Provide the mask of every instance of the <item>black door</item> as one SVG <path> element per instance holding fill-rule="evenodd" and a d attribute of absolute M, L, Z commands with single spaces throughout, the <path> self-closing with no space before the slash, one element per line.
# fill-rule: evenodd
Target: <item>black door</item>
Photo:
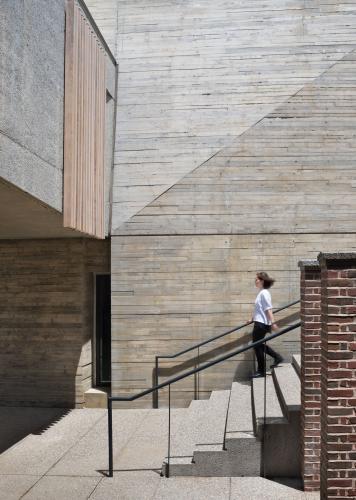
<path fill-rule="evenodd" d="M 96 275 L 96 316 L 96 336 L 95 340 L 96 350 L 96 386 L 108 386 L 111 382 L 111 296 L 110 275 Z"/>

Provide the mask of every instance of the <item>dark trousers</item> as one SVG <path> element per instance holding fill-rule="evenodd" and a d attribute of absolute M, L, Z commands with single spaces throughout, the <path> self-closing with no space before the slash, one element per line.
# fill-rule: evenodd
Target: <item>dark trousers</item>
<path fill-rule="evenodd" d="M 265 372 L 265 360 L 264 353 L 265 353 L 272 357 L 276 360 L 281 356 L 266 344 L 262 344 L 254 348 L 254 350 L 256 355 L 258 368 L 258 372 L 263 373 Z M 252 338 L 253 342 L 263 339 L 267 333 L 271 332 L 271 327 L 263 323 L 257 322 L 255 320 L 252 334 Z"/>

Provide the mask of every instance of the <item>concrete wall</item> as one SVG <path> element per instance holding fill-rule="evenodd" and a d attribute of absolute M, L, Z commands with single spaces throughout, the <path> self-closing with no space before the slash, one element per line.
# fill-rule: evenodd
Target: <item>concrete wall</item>
<path fill-rule="evenodd" d="M 92 272 L 109 272 L 109 241 L 77 240 L 63 240 L 30 240 L 4 241 L 0 243 L 1 312 L 0 317 L 0 405 L 7 406 L 25 405 L 36 406 L 80 407 L 84 399 L 84 393 L 92 384 L 92 353 L 91 344 L 93 332 L 93 287 Z"/>
<path fill-rule="evenodd" d="M 195 0 L 179 1 L 171 0 L 152 5 L 151 0 L 121 0 L 87 0 L 96 20 L 110 42 L 120 64 L 114 182 L 112 231 L 117 231 L 123 223 L 194 169 L 199 166 L 295 93 L 321 74 L 353 48 L 356 34 L 356 8 L 353 4 L 333 0 L 323 4 L 316 0 L 305 2 L 301 0 L 271 0 L 251 3 L 240 0 L 217 0 L 211 2 Z"/>
<path fill-rule="evenodd" d="M 63 130 L 64 68 L 64 35 L 65 23 L 64 0 L 52 0 L 49 7 L 48 0 L 2 0 L 1 5 L 0 30 L 0 59 L 1 63 L 0 106 L 0 129 L 1 153 L 0 176 L 57 210 L 62 211 Z"/>
<path fill-rule="evenodd" d="M 0 69 L 2 77 L 0 84 L 0 148 L 1 152 L 0 177 L 53 208 L 62 212 L 63 187 L 63 129 L 64 95 L 65 23 L 65 0 L 33 0 L 29 1 L 17 0 L 2 0 L 1 5 L 0 30 Z M 111 96 L 107 103 L 105 131 L 106 140 L 105 147 L 105 221 L 106 235 L 109 234 L 114 140 L 114 129 L 116 98 L 116 66 L 107 55 L 107 89 Z"/>
<path fill-rule="evenodd" d="M 114 394 L 133 393 L 151 386 L 155 355 L 160 354 L 172 354 L 249 320 L 256 292 L 254 278 L 257 270 L 264 269 L 277 279 L 271 291 L 275 307 L 299 298 L 299 285 L 298 262 L 302 257 L 314 258 L 320 249 L 356 248 L 355 234 L 343 234 L 336 237 L 326 234 L 285 234 L 261 235 L 223 235 L 129 236 L 112 238 L 112 357 L 113 361 L 112 386 Z M 253 371 L 253 356 L 250 352 L 205 371 L 200 378 L 201 397 L 206 397 L 212 389 L 228 388 L 234 378 L 244 378 Z M 210 353 L 210 359 L 224 352 L 222 346 L 228 342 L 227 350 L 249 342 L 251 327 L 245 329 L 200 349 L 200 356 Z M 293 331 L 273 342 L 273 347 L 287 359 L 300 350 L 300 331 Z M 192 352 L 173 361 L 162 360 L 161 379 L 181 372 L 180 364 L 186 360 L 185 369 L 194 366 L 196 353 Z M 193 380 L 190 378 L 173 386 L 173 400 L 176 405 L 187 404 L 193 396 Z M 139 401 L 131 404 L 149 405 L 151 401 L 148 396 L 145 401 Z M 161 391 L 160 401 L 166 401 L 166 391 Z M 285 317 L 286 313 L 280 313 L 276 319 Z M 288 313 L 296 312 L 295 308 Z"/>
<path fill-rule="evenodd" d="M 113 388 L 116 393 L 136 383 L 137 371 L 142 375 L 142 387 L 150 384 L 155 353 L 171 353 L 225 330 L 249 318 L 255 292 L 252 287 L 255 271 L 264 269 L 276 276 L 274 303 L 280 305 L 299 297 L 297 263 L 300 258 L 314 258 L 319 250 L 339 249 L 350 250 L 355 249 L 356 209 L 353 180 L 356 167 L 353 139 L 356 105 L 355 54 L 351 52 L 312 83 L 308 84 L 299 92 L 207 162 L 176 184 L 121 227 L 121 235 L 112 238 L 113 310 Z M 252 369 L 251 356 L 241 356 L 238 366 L 233 360 L 203 376 L 202 391 L 227 386 L 233 377 L 245 377 Z M 275 345 L 287 358 L 299 349 L 299 335 L 294 331 Z M 177 401 L 185 400 L 182 392 L 191 397 L 191 382 L 178 388 Z"/>
<path fill-rule="evenodd" d="M 225 148 L 181 180 L 123 225 L 116 233 L 125 235 L 162 234 L 248 234 L 355 232 L 356 228 L 355 172 L 356 168 L 354 133 L 356 109 L 356 51 L 351 51 L 322 75 L 274 110 Z"/>
<path fill-rule="evenodd" d="M 100 3 L 92 0 L 100 23 L 110 32 L 120 64 L 112 223 L 112 283 L 113 393 L 133 392 L 151 385 L 154 355 L 161 353 L 170 353 L 219 332 L 249 317 L 254 297 L 253 278 L 256 270 L 266 270 L 277 278 L 273 293 L 275 306 L 297 298 L 299 293 L 298 259 L 315 257 L 319 251 L 333 248 L 354 249 L 356 228 L 354 137 L 356 101 L 355 58 L 356 8 L 348 3 L 292 0 L 248 3 L 243 1 L 181 2 L 170 1 L 154 5 L 146 0 L 120 2 L 118 11 L 109 0 Z M 201 382 L 202 391 L 228 386 L 233 376 L 245 376 L 251 368 L 251 361 L 242 357 L 239 364 L 232 362 L 216 369 Z M 175 387 L 175 402 L 181 404 L 191 397 L 193 381 Z M 298 350 L 296 336 L 289 335 L 278 348 L 285 354 Z M 117 26 L 109 22 L 110 12 L 117 17 Z"/>

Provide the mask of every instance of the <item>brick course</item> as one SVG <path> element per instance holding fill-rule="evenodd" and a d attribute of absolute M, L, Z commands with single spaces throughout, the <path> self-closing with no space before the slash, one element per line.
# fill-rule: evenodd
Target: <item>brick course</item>
<path fill-rule="evenodd" d="M 320 289 L 320 268 L 317 261 L 301 261 L 299 265 L 301 272 L 301 373 L 301 450 L 302 477 L 305 491 L 317 491 L 320 487 L 320 415 L 321 351 L 320 328 L 321 324 Z"/>
<path fill-rule="evenodd" d="M 320 483 L 321 499 L 348 499 L 356 497 L 356 350 L 356 254 L 320 254 L 318 258 L 321 268 L 321 294 L 322 308 L 321 321 L 322 325 L 321 340 L 321 474 Z"/>

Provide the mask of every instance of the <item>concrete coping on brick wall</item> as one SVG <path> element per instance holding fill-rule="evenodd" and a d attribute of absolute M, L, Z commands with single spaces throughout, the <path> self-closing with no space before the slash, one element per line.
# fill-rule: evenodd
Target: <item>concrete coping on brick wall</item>
<path fill-rule="evenodd" d="M 318 260 L 314 259 L 306 259 L 304 260 L 300 260 L 298 263 L 298 265 L 301 270 L 305 269 L 310 270 L 320 270 L 320 266 Z"/>
<path fill-rule="evenodd" d="M 349 252 L 345 253 L 341 252 L 333 253 L 325 253 L 321 252 L 318 256 L 318 261 L 320 266 L 327 267 L 333 266 L 339 268 L 356 268 L 356 252 Z"/>

